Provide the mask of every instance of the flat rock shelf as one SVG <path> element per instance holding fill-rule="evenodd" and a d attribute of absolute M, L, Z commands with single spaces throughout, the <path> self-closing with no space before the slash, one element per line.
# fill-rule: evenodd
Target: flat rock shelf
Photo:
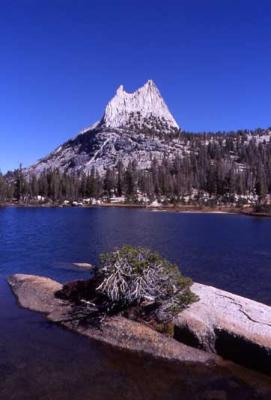
<path fill-rule="evenodd" d="M 71 303 L 56 298 L 55 293 L 62 288 L 61 284 L 49 278 L 31 275 L 17 274 L 9 277 L 9 284 L 17 297 L 20 305 L 26 308 L 46 314 L 48 319 L 95 340 L 102 341 L 120 349 L 149 354 L 154 357 L 166 360 L 179 365 L 181 378 L 194 385 L 198 385 L 203 381 L 210 386 L 214 378 L 225 379 L 236 385 L 244 386 L 251 391 L 251 399 L 270 399 L 271 393 L 271 380 L 267 375 L 263 375 L 239 366 L 231 361 L 227 361 L 213 352 L 208 352 L 188 345 L 168 336 L 159 333 L 145 325 L 119 316 L 106 318 L 99 327 L 73 324 L 73 309 Z M 190 308 L 184 312 L 189 313 L 198 302 Z M 182 325 L 180 315 L 178 325 L 180 329 Z M 211 344 L 208 350 L 212 349 Z M 224 309 L 224 318 L 226 318 Z"/>
<path fill-rule="evenodd" d="M 67 301 L 61 300 L 55 297 L 55 293 L 62 288 L 61 284 L 49 278 L 37 276 L 20 274 L 16 274 L 9 278 L 9 282 L 21 305 L 26 308 L 46 314 L 48 319 L 61 324 L 69 328 L 87 336 L 110 344 L 121 348 L 144 352 L 163 358 L 186 363 L 196 363 L 211 366 L 219 363 L 220 358 L 216 356 L 177 342 L 177 341 L 153 330 L 145 325 L 125 318 L 120 316 L 111 317 L 104 320 L 101 327 L 89 326 L 80 326 L 73 324 L 73 312 L 71 304 Z"/>

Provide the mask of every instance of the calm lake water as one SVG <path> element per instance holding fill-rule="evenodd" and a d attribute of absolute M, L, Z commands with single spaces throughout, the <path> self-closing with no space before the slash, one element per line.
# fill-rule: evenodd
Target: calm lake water
<path fill-rule="evenodd" d="M 125 243 L 147 246 L 159 251 L 163 255 L 181 266 L 182 271 L 196 281 L 212 285 L 271 305 L 271 220 L 236 215 L 210 214 L 186 214 L 155 212 L 139 209 L 104 208 L 82 209 L 0 208 L 0 399 L 16 400 L 47 399 L 59 400 L 76 399 L 185 399 L 192 395 L 191 388 L 183 388 L 178 369 L 168 364 L 114 350 L 70 332 L 48 322 L 41 315 L 19 308 L 6 282 L 6 277 L 16 272 L 45 275 L 63 282 L 73 279 L 86 278 L 88 273 L 72 267 L 73 262 L 97 262 L 99 253 L 110 250 Z M 240 392 L 232 390 L 230 399 L 240 399 Z M 241 399 L 252 399 L 252 395 L 244 390 Z M 227 382 L 216 383 L 217 388 L 227 386 Z"/>

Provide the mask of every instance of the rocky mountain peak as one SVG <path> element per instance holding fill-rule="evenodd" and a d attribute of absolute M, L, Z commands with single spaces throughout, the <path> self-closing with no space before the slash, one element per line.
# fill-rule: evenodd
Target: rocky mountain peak
<path fill-rule="evenodd" d="M 169 110 L 158 89 L 154 82 L 152 80 L 148 80 L 145 84 L 134 92 L 130 93 L 125 91 L 123 85 L 120 85 L 116 92 L 115 96 L 109 102 L 106 107 L 102 123 L 105 127 L 112 128 L 127 128 L 134 127 L 138 128 L 147 127 L 150 129 L 154 127 L 160 127 L 160 130 L 165 132 L 175 129 L 179 129 L 179 127 Z"/>
<path fill-rule="evenodd" d="M 131 161 L 136 161 L 140 169 L 150 169 L 154 157 L 159 163 L 166 157 L 171 159 L 183 149 L 178 142 L 179 134 L 179 127 L 168 108 L 153 80 L 148 80 L 144 85 L 132 93 L 127 92 L 123 85 L 119 86 L 114 97 L 107 104 L 103 118 L 95 124 L 83 130 L 74 138 L 69 140 L 51 153 L 26 170 L 26 174 L 34 174 L 38 175 L 47 170 L 55 170 L 89 174 L 93 169 L 103 175 L 108 168 L 114 168 L 120 160 L 126 168 Z"/>

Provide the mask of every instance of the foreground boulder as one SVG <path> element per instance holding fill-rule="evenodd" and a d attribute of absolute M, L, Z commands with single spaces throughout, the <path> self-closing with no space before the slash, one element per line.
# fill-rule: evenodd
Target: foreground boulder
<path fill-rule="evenodd" d="M 77 316 L 71 303 L 65 300 L 57 298 L 55 295 L 63 286 L 51 279 L 38 276 L 19 274 L 9 277 L 9 283 L 17 297 L 20 304 L 24 307 L 35 311 L 39 311 L 47 314 L 47 318 L 55 322 L 59 322 L 69 328 L 94 339 L 108 343 L 118 347 L 133 350 L 146 352 L 162 358 L 183 362 L 194 363 L 204 366 L 210 366 L 220 362 L 220 358 L 215 355 L 207 353 L 179 343 L 171 338 L 161 334 L 146 326 L 137 322 L 118 316 L 107 318 L 103 321 L 101 326 L 86 325 L 78 323 Z M 79 285 L 83 283 L 79 281 Z"/>
<path fill-rule="evenodd" d="M 240 367 L 230 362 L 225 361 L 217 355 L 193 348 L 177 341 L 172 338 L 157 332 L 145 325 L 119 316 L 107 318 L 98 326 L 80 324 L 77 320 L 77 315 L 71 303 L 66 300 L 56 298 L 55 293 L 61 289 L 62 285 L 48 278 L 28 275 L 17 274 L 9 278 L 9 282 L 21 305 L 29 309 L 45 313 L 48 319 L 61 324 L 66 327 L 90 338 L 104 342 L 119 348 L 148 354 L 154 357 L 164 359 L 180 366 L 180 380 L 184 381 L 186 385 L 191 385 L 197 389 L 201 399 L 235 399 L 239 398 L 250 399 L 270 399 L 271 393 L 271 379 Z M 212 392 L 214 382 L 219 382 L 231 391 L 234 389 L 236 396 L 229 398 L 226 392 L 218 390 L 219 396 Z M 246 397 L 241 397 L 242 393 L 246 393 Z M 225 386 L 222 382 L 227 382 Z"/>
<path fill-rule="evenodd" d="M 223 357 L 234 361 L 241 365 L 261 371 L 271 375 L 271 307 L 233 294 L 216 288 L 196 283 L 192 285 L 192 291 L 199 296 L 199 301 L 191 305 L 178 316 L 174 321 L 175 329 L 175 338 L 188 345 L 202 349 L 208 352 L 217 353 Z"/>

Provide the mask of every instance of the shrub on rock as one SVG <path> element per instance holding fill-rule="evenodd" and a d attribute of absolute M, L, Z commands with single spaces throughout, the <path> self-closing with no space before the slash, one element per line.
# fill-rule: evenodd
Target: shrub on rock
<path fill-rule="evenodd" d="M 72 302 L 74 306 L 73 315 L 78 316 L 78 322 L 93 323 L 101 321 L 105 316 L 120 313 L 129 318 L 147 322 L 160 331 L 167 332 L 172 328 L 167 324 L 172 322 L 173 317 L 181 311 L 189 304 L 197 300 L 196 296 L 191 292 L 190 287 L 192 283 L 191 279 L 183 276 L 176 265 L 169 262 L 157 253 L 145 248 L 126 245 L 119 249 L 101 255 L 99 268 L 95 268 L 91 280 L 71 282 L 63 286 L 56 296 Z"/>
<path fill-rule="evenodd" d="M 196 300 L 196 296 L 189 290 L 192 283 L 191 279 L 183 276 L 176 265 L 171 263 L 162 257 L 157 253 L 145 248 L 139 247 L 133 247 L 127 245 L 110 253 L 103 254 L 101 257 L 101 264 L 98 273 L 100 284 L 95 290 L 108 300 L 108 304 L 114 307 L 127 308 L 135 305 L 145 307 L 154 310 L 156 318 L 161 321 L 169 320 L 192 302 Z"/>

